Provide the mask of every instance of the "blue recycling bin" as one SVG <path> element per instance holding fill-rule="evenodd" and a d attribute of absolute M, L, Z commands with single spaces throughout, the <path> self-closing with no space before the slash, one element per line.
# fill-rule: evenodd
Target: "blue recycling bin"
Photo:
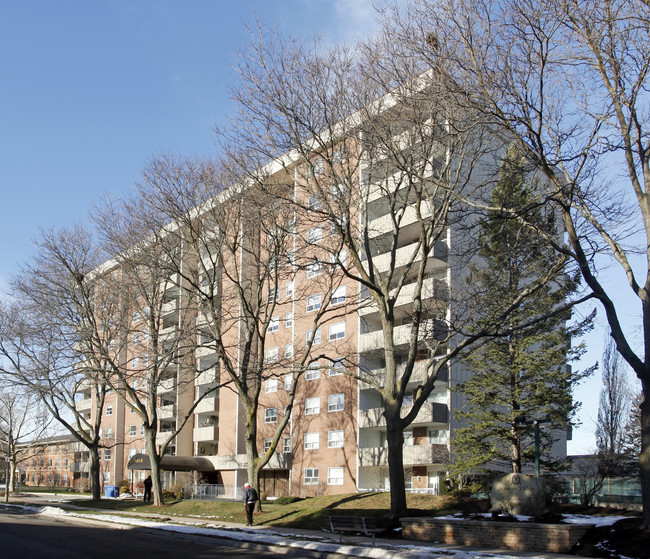
<path fill-rule="evenodd" d="M 104 488 L 105 493 L 105 497 L 110 498 L 115 498 L 119 496 L 119 487 L 111 485 L 106 485 Z"/>

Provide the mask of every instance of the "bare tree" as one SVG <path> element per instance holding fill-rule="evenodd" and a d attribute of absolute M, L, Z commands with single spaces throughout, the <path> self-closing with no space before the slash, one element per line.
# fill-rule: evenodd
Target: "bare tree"
<path fill-rule="evenodd" d="M 346 315 L 347 304 L 333 309 L 323 305 L 308 315 L 295 307 L 294 302 L 302 297 L 300 284 L 293 285 L 297 272 L 311 266 L 314 270 L 324 268 L 325 262 L 294 257 L 294 206 L 287 202 L 287 180 L 263 175 L 254 181 L 240 175 L 241 163 L 225 158 L 219 162 L 189 160 L 171 156 L 158 156 L 147 165 L 139 189 L 140 206 L 163 220 L 157 224 L 168 239 L 157 246 L 183 246 L 182 259 L 167 252 L 163 257 L 172 270 L 179 289 L 197 301 L 199 331 L 196 346 L 201 371 L 212 370 L 218 379 L 237 393 L 239 404 L 229 412 L 239 418 L 238 405 L 244 409 L 244 436 L 248 481 L 260 491 L 260 471 L 273 460 L 285 460 L 287 455 L 276 453 L 278 446 L 288 434 L 287 429 L 301 378 L 306 370 L 332 351 L 328 343 L 320 344 L 320 327 L 325 321 Z M 304 341 L 283 337 L 279 331 L 280 323 L 301 321 L 314 335 Z M 325 300 L 329 300 L 342 277 L 329 274 L 315 274 Z M 281 396 L 274 394 L 278 383 L 286 388 Z M 267 388 L 274 393 L 271 398 L 264 396 Z M 174 224 L 163 229 L 163 223 Z"/>
<path fill-rule="evenodd" d="M 616 348 L 641 381 L 644 399 L 641 404 L 642 444 L 640 462 L 644 509 L 643 527 L 650 527 L 650 274 L 648 186 L 650 182 L 647 93 L 650 64 L 650 6 L 644 0 L 564 1 L 529 0 L 498 2 L 419 2 L 394 18 L 387 31 L 426 67 L 440 75 L 458 104 L 474 108 L 491 120 L 494 130 L 502 133 L 506 141 L 515 141 L 538 174 L 542 175 L 548 198 L 560 209 L 567 244 L 549 239 L 557 250 L 575 261 L 590 292 L 602 304 Z M 599 269 L 615 262 L 640 304 L 639 322 L 643 333 L 643 346 L 637 351 L 621 320 L 621 311 L 613 290 L 604 284 Z"/>
<path fill-rule="evenodd" d="M 85 281 L 85 277 L 104 257 L 94 244 L 91 235 L 81 227 L 44 232 L 36 243 L 37 253 L 25 266 L 13 283 L 14 304 L 0 307 L 0 354 L 3 359 L 1 372 L 5 378 L 37 395 L 54 418 L 60 423 L 88 450 L 90 457 L 90 472 L 93 500 L 101 499 L 99 450 L 103 444 L 99 433 L 107 385 L 105 381 L 108 363 L 93 348 L 103 345 L 107 346 L 114 333 L 114 324 L 102 328 L 94 309 L 101 304 L 99 295 Z M 87 395 L 88 407 L 79 405 Z M 111 305 L 111 300 L 107 298 L 104 302 L 106 309 Z"/>
<path fill-rule="evenodd" d="M 602 382 L 596 430 L 596 441 L 598 452 L 603 458 L 603 465 L 607 467 L 605 474 L 610 476 L 619 474 L 624 461 L 622 456 L 624 444 L 626 424 L 629 418 L 632 401 L 632 395 L 626 373 L 626 366 L 611 339 L 604 348 L 602 363 Z"/>
<path fill-rule="evenodd" d="M 10 491 L 16 488 L 16 473 L 19 466 L 27 457 L 25 450 L 31 448 L 31 444 L 44 436 L 52 421 L 52 417 L 44 411 L 37 398 L 32 394 L 15 390 L 1 390 L 0 395 L 0 447 L 5 458 L 9 460 L 9 477 L 6 481 L 5 500 L 6 502 Z"/>

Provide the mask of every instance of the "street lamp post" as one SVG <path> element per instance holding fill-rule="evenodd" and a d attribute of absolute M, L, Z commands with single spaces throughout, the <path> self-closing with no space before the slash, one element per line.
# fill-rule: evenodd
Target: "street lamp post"
<path fill-rule="evenodd" d="M 547 415 L 544 419 L 540 420 L 538 419 L 530 420 L 523 416 L 516 417 L 516 423 L 521 424 L 528 425 L 532 424 L 534 427 L 535 460 L 535 477 L 540 477 L 540 425 L 550 423 L 550 417 Z"/>
<path fill-rule="evenodd" d="M 9 476 L 10 464 L 10 460 L 9 456 L 5 456 L 5 461 L 5 503 L 9 503 Z"/>

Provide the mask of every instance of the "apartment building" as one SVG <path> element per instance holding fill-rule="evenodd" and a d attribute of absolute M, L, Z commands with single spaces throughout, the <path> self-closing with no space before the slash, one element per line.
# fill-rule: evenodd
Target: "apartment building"
<path fill-rule="evenodd" d="M 236 249 L 211 255 L 208 243 L 200 250 L 190 242 L 178 243 L 180 271 L 169 274 L 144 272 L 116 257 L 96 273 L 120 315 L 118 334 L 105 340 L 125 373 L 106 398 L 102 420 L 102 480 L 107 485 L 127 479 L 136 485 L 146 476 L 144 426 L 134 408 L 147 399 L 135 400 L 137 392 L 156 384 L 157 446 L 168 443 L 162 465 L 167 485 L 193 480 L 233 487 L 241 486 L 247 479 L 246 429 L 247 413 L 240 392 L 228 377 L 225 356 L 238 366 L 246 359 L 264 361 L 256 437 L 258 453 L 268 450 L 295 392 L 291 415 L 272 457 L 261 473 L 261 492 L 266 496 L 330 494 L 389 489 L 387 430 L 382 396 L 378 388 L 387 374 L 386 331 L 382 323 L 383 311 L 370 295 L 368 283 L 354 276 L 355 265 L 381 278 L 390 277 L 393 358 L 399 376 L 414 357 L 412 314 L 415 300 L 427 307 L 411 374 L 406 384 L 403 411 L 405 417 L 430 374 L 432 362 L 444 358 L 454 340 L 445 327 L 451 312 L 450 291 L 465 276 L 454 255 L 457 233 L 447 221 L 436 224 L 439 200 L 425 185 L 444 164 L 432 156 L 418 173 L 421 192 L 414 191 L 413 180 L 403 180 L 404 170 L 379 157 L 364 156 L 363 139 L 334 141 L 327 159 L 316 150 L 307 158 L 293 155 L 269 165 L 265 180 L 279 184 L 277 198 L 290 208 L 235 226 Z M 441 368 L 429 397 L 404 432 L 404 474 L 408 491 L 438 494 L 448 466 L 455 427 L 454 410 L 464 402 L 451 388 L 469 374 L 458 362 Z M 246 344 L 247 319 L 241 309 L 244 290 L 250 294 L 265 332 L 251 344 Z M 161 293 L 157 309 L 145 294 L 127 294 L 128 274 L 134 272 Z M 365 237 L 354 265 L 342 229 L 354 223 L 352 238 Z M 90 388 L 80 389 L 77 407 L 91 418 L 95 408 Z M 228 206 L 243 205 L 242 199 L 227 194 L 205 206 L 223 213 Z M 197 285 L 210 287 L 210 298 L 202 300 L 181 267 L 194 268 Z M 152 343 L 157 343 L 158 376 L 151 379 Z M 198 207 L 193 218 L 216 224 L 217 218 Z M 212 244 L 228 244 L 229 236 L 216 226 Z M 566 439 L 559 433 L 554 450 L 558 456 L 566 455 Z M 156 341 L 144 325 L 149 316 L 156 316 Z M 421 233 L 425 222 L 431 233 L 424 251 Z M 404 142 L 405 130 L 397 131 L 397 143 Z M 215 345 L 215 322 L 219 327 L 219 344 Z M 272 252 L 281 236 L 282 251 Z"/>
<path fill-rule="evenodd" d="M 83 455 L 75 438 L 69 435 L 63 436 L 49 437 L 22 446 L 20 454 L 20 461 L 18 466 L 21 483 L 26 486 L 40 486 L 83 489 L 88 489 L 88 467 L 87 458 Z"/>

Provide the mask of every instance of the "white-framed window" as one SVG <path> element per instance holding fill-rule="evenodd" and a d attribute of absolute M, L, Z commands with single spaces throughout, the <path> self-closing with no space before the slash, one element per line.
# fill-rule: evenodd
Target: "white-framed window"
<path fill-rule="evenodd" d="M 291 437 L 284 437 L 283 440 L 283 453 L 291 453 L 292 451 L 292 441 Z"/>
<path fill-rule="evenodd" d="M 129 430 L 129 435 L 132 436 L 136 436 L 137 434 L 137 426 L 135 425 L 130 425 Z"/>
<path fill-rule="evenodd" d="M 141 319 L 141 314 L 139 310 L 135 310 L 132 314 L 132 322 L 134 323 L 138 323 Z"/>
<path fill-rule="evenodd" d="M 294 347 L 292 343 L 290 343 L 285 345 L 284 356 L 287 359 L 292 359 L 294 355 Z"/>
<path fill-rule="evenodd" d="M 304 468 L 304 474 L 303 481 L 304 485 L 317 485 L 319 482 L 319 468 Z"/>
<path fill-rule="evenodd" d="M 289 312 L 285 314 L 285 327 L 287 328 L 291 328 L 293 327 L 294 319 L 294 314 L 293 312 Z"/>
<path fill-rule="evenodd" d="M 322 202 L 316 196 L 310 195 L 308 198 L 308 210 L 311 210 L 310 211 L 319 209 L 322 205 Z"/>
<path fill-rule="evenodd" d="M 268 302 L 277 301 L 279 300 L 279 288 L 277 287 L 269 287 L 268 298 Z"/>
<path fill-rule="evenodd" d="M 135 345 L 139 345 L 141 341 L 141 334 L 139 333 L 134 333 L 132 337 L 132 344 Z"/>
<path fill-rule="evenodd" d="M 114 350 L 116 343 L 114 339 L 112 339 L 109 341 L 108 348 L 110 350 Z"/>
<path fill-rule="evenodd" d="M 345 322 L 338 323 L 329 325 L 329 341 L 333 341 L 345 338 Z"/>
<path fill-rule="evenodd" d="M 321 329 L 317 328 L 314 333 L 314 330 L 308 330 L 306 333 L 306 342 L 309 344 L 311 341 L 313 346 L 321 343 Z M 312 340 L 313 337 L 313 342 Z"/>
<path fill-rule="evenodd" d="M 330 303 L 332 306 L 341 304 L 345 303 L 346 299 L 346 286 L 344 285 L 338 287 L 333 291 L 331 296 Z"/>
<path fill-rule="evenodd" d="M 313 173 L 316 177 L 317 176 L 322 174 L 324 169 L 324 162 L 322 158 L 317 158 L 312 162 L 313 168 Z"/>
<path fill-rule="evenodd" d="M 146 454 L 146 450 L 144 447 L 140 449 L 140 454 Z"/>
<path fill-rule="evenodd" d="M 140 429 L 140 435 L 144 435 L 145 431 L 145 429 L 144 424 L 141 424 Z"/>
<path fill-rule="evenodd" d="M 268 393 L 276 392 L 277 390 L 278 382 L 277 378 L 270 378 L 266 380 L 265 387 L 265 392 Z"/>
<path fill-rule="evenodd" d="M 342 448 L 344 445 L 344 430 L 334 430 L 332 431 L 328 431 L 328 448 Z"/>
<path fill-rule="evenodd" d="M 343 481 L 344 469 L 343 467 L 329 467 L 328 470 L 327 485 L 343 485 Z"/>
<path fill-rule="evenodd" d="M 428 444 L 448 444 L 448 437 L 449 431 L 445 430 L 428 430 Z"/>
<path fill-rule="evenodd" d="M 103 482 L 106 486 L 106 484 L 110 484 L 111 480 L 111 476 L 110 472 L 106 471 L 103 474 Z"/>
<path fill-rule="evenodd" d="M 104 449 L 104 460 L 106 461 L 111 459 L 112 449 Z"/>
<path fill-rule="evenodd" d="M 308 264 L 307 269 L 307 280 L 318 276 L 321 274 L 321 261 L 315 260 Z"/>
<path fill-rule="evenodd" d="M 267 408 L 265 411 L 265 423 L 276 423 L 277 421 L 277 408 Z"/>
<path fill-rule="evenodd" d="M 293 374 L 289 373 L 290 374 L 285 374 L 284 379 L 284 388 L 287 392 L 291 389 L 293 382 Z"/>
<path fill-rule="evenodd" d="M 279 355 L 279 351 L 278 347 L 272 347 L 266 349 L 265 359 L 266 363 L 272 363 L 278 361 Z"/>
<path fill-rule="evenodd" d="M 319 294 L 315 294 L 307 297 L 306 302 L 306 311 L 309 312 L 317 310 L 321 308 L 322 302 L 322 296 L 319 292 Z"/>
<path fill-rule="evenodd" d="M 329 376 L 336 376 L 345 373 L 345 364 L 344 359 L 338 359 L 336 360 L 329 360 Z"/>
<path fill-rule="evenodd" d="M 264 439 L 264 452 L 267 452 L 271 446 L 272 442 L 272 439 Z"/>
<path fill-rule="evenodd" d="M 106 426 L 104 435 L 106 439 L 112 438 L 113 434 L 112 431 L 112 427 L 107 427 Z"/>
<path fill-rule="evenodd" d="M 347 250 L 341 250 L 338 256 L 334 254 L 330 254 L 330 269 L 332 272 L 341 267 L 346 265 L 347 259 Z"/>
<path fill-rule="evenodd" d="M 310 243 L 315 243 L 319 242 L 322 238 L 322 227 L 318 226 L 308 230 L 307 235 L 307 241 Z"/>
<path fill-rule="evenodd" d="M 288 299 L 292 298 L 294 294 L 294 282 L 290 281 L 292 282 L 287 282 L 285 288 L 285 294 Z"/>
<path fill-rule="evenodd" d="M 289 267 L 295 265 L 296 258 L 295 257 L 296 253 L 292 250 L 287 252 L 286 261 L 286 266 Z M 293 282 L 288 282 L 291 283 Z"/>
<path fill-rule="evenodd" d="M 135 410 L 131 405 L 129 408 L 129 413 L 131 414 L 135 414 Z"/>
<path fill-rule="evenodd" d="M 140 363 L 140 358 L 137 356 L 135 356 L 132 360 L 132 367 L 135 368 L 139 367 Z"/>
<path fill-rule="evenodd" d="M 320 413 L 320 397 L 311 397 L 305 399 L 305 415 L 314 415 Z"/>
<path fill-rule="evenodd" d="M 107 416 L 111 416 L 113 413 L 113 406 L 111 405 L 107 405 L 106 407 L 106 411 L 105 415 Z"/>
<path fill-rule="evenodd" d="M 132 458 L 134 457 L 136 453 L 136 449 L 133 448 L 129 450 L 128 458 Z"/>
<path fill-rule="evenodd" d="M 305 433 L 304 438 L 304 449 L 319 449 L 319 432 L 312 432 L 310 433 Z"/>
<path fill-rule="evenodd" d="M 332 412 L 341 411 L 344 409 L 344 401 L 345 403 L 344 393 L 339 393 L 335 394 L 328 395 L 328 412 Z"/>
<path fill-rule="evenodd" d="M 309 381 L 310 380 L 315 380 L 319 378 L 321 373 L 320 368 L 320 363 L 316 362 L 310 364 L 307 369 L 305 375 L 305 379 Z"/>
<path fill-rule="evenodd" d="M 272 317 L 269 322 L 267 329 L 267 333 L 275 332 L 279 330 L 279 325 L 280 321 L 278 317 Z"/>

